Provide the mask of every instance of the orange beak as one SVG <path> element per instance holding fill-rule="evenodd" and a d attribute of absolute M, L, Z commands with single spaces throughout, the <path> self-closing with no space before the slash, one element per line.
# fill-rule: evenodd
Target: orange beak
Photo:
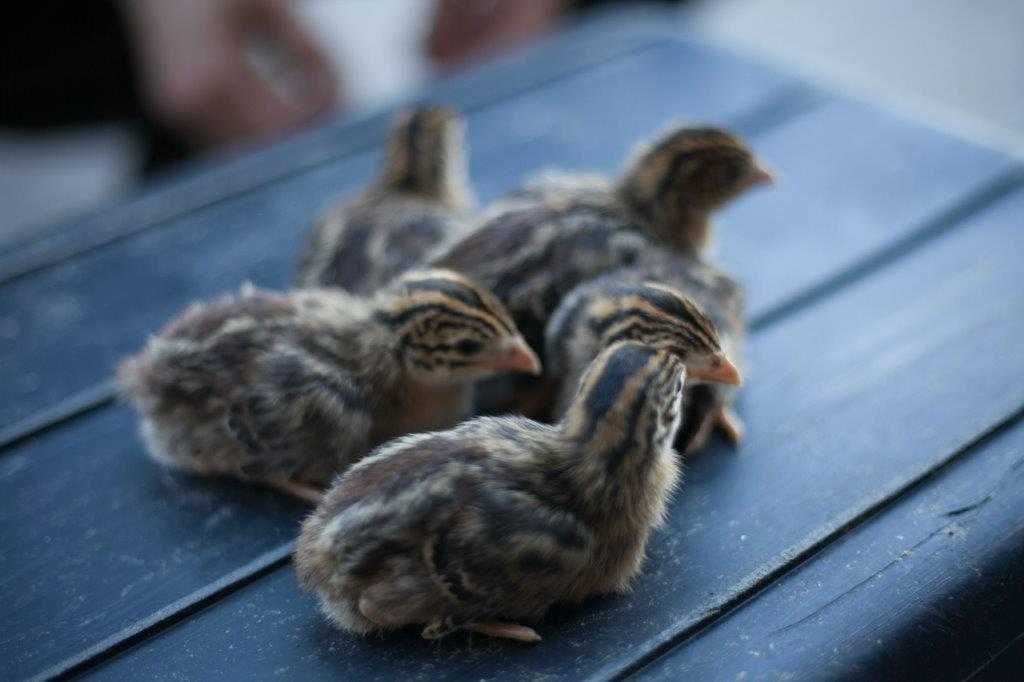
<path fill-rule="evenodd" d="M 745 187 L 752 187 L 760 185 L 766 185 L 770 186 L 775 184 L 776 179 L 774 174 L 771 170 L 767 169 L 759 164 L 755 164 L 745 183 Z"/>
<path fill-rule="evenodd" d="M 742 385 L 742 379 L 739 371 L 731 361 L 724 357 L 718 357 L 714 363 L 701 367 L 687 368 L 687 377 L 690 379 L 695 379 L 708 382 L 714 382 L 737 386 Z"/>
<path fill-rule="evenodd" d="M 496 348 L 481 362 L 483 366 L 498 372 L 522 372 L 539 376 L 542 372 L 542 366 L 537 356 L 521 336 L 514 336 L 500 341 Z"/>

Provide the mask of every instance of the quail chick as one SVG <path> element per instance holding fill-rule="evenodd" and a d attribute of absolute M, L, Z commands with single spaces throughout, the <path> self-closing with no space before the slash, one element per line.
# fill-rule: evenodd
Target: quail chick
<path fill-rule="evenodd" d="M 732 276 L 710 263 L 698 257 L 680 254 L 664 249 L 647 249 L 633 265 L 612 272 L 601 279 L 620 284 L 627 282 L 638 283 L 649 280 L 654 280 L 669 286 L 693 300 L 708 317 L 718 331 L 718 337 L 724 353 L 742 370 L 742 348 L 747 334 L 742 287 Z M 687 386 L 684 423 L 676 443 L 678 449 L 688 453 L 695 452 L 704 446 L 716 426 L 732 444 L 737 445 L 742 439 L 745 430 L 742 421 L 733 409 L 737 387 L 721 382 L 711 383 L 702 382 Z"/>
<path fill-rule="evenodd" d="M 159 461 L 195 474 L 228 475 L 276 487 L 314 502 L 332 477 L 365 455 L 374 445 L 402 434 L 450 426 L 470 414 L 473 380 L 501 371 L 540 372 L 540 363 L 519 334 L 508 313 L 491 293 L 450 270 L 422 270 L 409 272 L 380 294 L 368 299 L 329 289 L 312 289 L 283 294 L 248 288 L 239 295 L 193 306 L 150 340 L 142 352 L 121 364 L 118 377 L 123 391 L 141 413 L 141 432 L 152 456 Z"/>
<path fill-rule="evenodd" d="M 771 176 L 737 137 L 717 128 L 677 128 L 640 153 L 624 175 L 616 183 L 591 176 L 546 176 L 488 210 L 482 225 L 435 259 L 433 264 L 465 272 L 493 290 L 508 307 L 532 347 L 542 347 L 544 326 L 561 299 L 578 284 L 613 269 L 633 264 L 652 244 L 662 245 L 682 255 L 699 255 L 708 240 L 708 215 L 750 186 L 771 181 Z"/>
<path fill-rule="evenodd" d="M 641 145 L 621 177 L 613 181 L 599 175 L 572 174 L 549 170 L 537 175 L 507 197 L 508 205 L 513 206 L 548 200 L 573 201 L 619 211 L 640 231 L 657 242 L 684 253 L 703 253 L 710 241 L 710 215 L 750 188 L 775 182 L 773 175 L 761 165 L 751 151 L 739 137 L 721 128 L 676 126 L 649 144 Z"/>
<path fill-rule="evenodd" d="M 363 294 L 375 291 L 401 273 L 423 263 L 434 250 L 463 235 L 467 230 L 474 201 L 467 180 L 463 121 L 455 111 L 439 107 L 422 107 L 398 115 L 388 141 L 384 167 L 376 182 L 355 200 L 330 208 L 316 220 L 301 255 L 296 285 L 308 287 L 329 286 Z"/>
<path fill-rule="evenodd" d="M 733 385 L 741 383 L 740 374 L 722 348 L 716 327 L 693 302 L 674 289 L 651 281 L 634 283 L 611 274 L 581 285 L 565 298 L 553 315 L 546 329 L 545 364 L 555 415 L 560 416 L 569 408 L 581 376 L 590 363 L 603 349 L 621 341 L 634 341 L 679 355 L 686 362 L 688 391 L 691 384 L 709 382 Z"/>
<path fill-rule="evenodd" d="M 296 564 L 301 581 L 319 595 L 323 611 L 337 626 L 358 634 L 420 624 L 425 638 L 437 638 L 461 629 L 524 641 L 540 640 L 535 630 L 519 622 L 539 619 L 551 605 L 624 590 L 642 566 L 648 535 L 663 519 L 667 500 L 680 474 L 672 444 L 680 419 L 680 400 L 686 371 L 682 357 L 635 342 L 622 342 L 605 349 L 591 365 L 564 418 L 553 426 L 518 417 L 480 417 L 447 431 L 408 436 L 383 446 L 336 481 L 314 513 L 305 522 L 297 545 Z"/>

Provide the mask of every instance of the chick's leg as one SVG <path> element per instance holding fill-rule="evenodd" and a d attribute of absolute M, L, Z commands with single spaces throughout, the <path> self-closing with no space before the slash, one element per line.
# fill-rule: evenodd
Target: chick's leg
<path fill-rule="evenodd" d="M 456 623 L 450 618 L 442 618 L 438 617 L 427 624 L 421 633 L 424 639 L 439 639 L 459 630 L 467 630 L 497 638 L 502 638 L 527 643 L 542 641 L 540 635 L 532 628 L 513 623 L 489 622 Z"/>
<path fill-rule="evenodd" d="M 741 419 L 729 405 L 722 405 L 715 411 L 714 418 L 714 424 L 723 434 L 730 443 L 735 446 L 739 444 L 742 440 L 745 432 L 745 427 Z"/>
<path fill-rule="evenodd" d="M 323 491 L 313 486 L 296 482 L 285 477 L 277 477 L 266 480 L 266 485 L 270 486 L 299 499 L 310 503 L 317 506 L 323 498 Z"/>
<path fill-rule="evenodd" d="M 526 643 L 533 643 L 541 641 L 541 637 L 533 628 L 513 623 L 487 622 L 480 623 L 472 623 L 465 625 L 465 629 L 498 638 L 504 638 Z"/>
<path fill-rule="evenodd" d="M 683 417 L 676 442 L 676 447 L 686 455 L 690 455 L 702 449 L 706 444 L 714 428 L 714 417 L 718 401 L 713 388 L 705 384 L 698 384 L 686 388 Z"/>
<path fill-rule="evenodd" d="M 716 424 L 715 413 L 708 413 L 700 416 L 701 421 L 685 449 L 685 454 L 689 455 L 695 453 L 703 448 L 706 444 Z"/>

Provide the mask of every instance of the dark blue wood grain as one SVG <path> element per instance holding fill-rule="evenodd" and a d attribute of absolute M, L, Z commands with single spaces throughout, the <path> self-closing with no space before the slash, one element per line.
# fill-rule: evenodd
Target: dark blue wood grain
<path fill-rule="evenodd" d="M 0 426 L 9 426 L 107 379 L 119 357 L 137 348 L 146 336 L 193 299 L 214 295 L 247 280 L 278 288 L 288 283 L 298 243 L 313 217 L 333 197 L 353 191 L 372 176 L 378 159 L 376 153 L 362 153 L 308 169 L 297 151 L 299 172 L 252 192 L 240 194 L 163 223 L 159 227 L 84 254 L 65 263 L 0 286 L 0 383 L 9 388 L 0 397 Z M 739 117 L 782 91 L 791 91 L 794 82 L 771 71 L 727 58 L 685 42 L 671 41 L 542 86 L 522 96 L 479 108 L 468 116 L 473 174 L 485 200 L 515 185 L 523 172 L 543 165 L 564 162 L 614 171 L 634 141 L 679 116 L 719 120 Z M 640 97 L 646 106 L 633 106 Z"/>
<path fill-rule="evenodd" d="M 49 433 L 45 444 L 30 442 L 0 456 L 0 611 L 0 655 L 5 667 L 0 677 L 17 679 L 41 671 L 59 660 L 77 655 L 113 636 L 122 636 L 170 604 L 182 608 L 197 600 L 243 564 L 268 554 L 271 561 L 292 538 L 306 507 L 269 492 L 220 481 L 190 479 L 161 469 L 146 459 L 134 434 L 134 416 L 125 408 L 104 411 L 85 422 Z"/>
<path fill-rule="evenodd" d="M 975 218 L 909 253 L 897 264 L 757 333 L 751 341 L 751 378 L 740 408 L 749 428 L 748 440 L 736 455 L 718 448 L 695 459 L 688 468 L 687 480 L 671 508 L 668 524 L 653 540 L 648 563 L 631 595 L 592 601 L 580 609 L 556 611 L 538 628 L 546 641 L 530 648 L 459 636 L 440 643 L 424 643 L 414 632 L 362 639 L 331 631 L 308 596 L 299 593 L 290 568 L 267 575 L 190 620 L 168 629 L 94 671 L 101 677 L 178 675 L 184 678 L 222 674 L 265 676 L 280 674 L 304 679 L 425 677 L 433 680 L 526 676 L 568 678 L 607 677 L 632 670 L 637 662 L 693 632 L 747 596 L 753 596 L 778 573 L 836 539 L 881 506 L 885 506 L 962 454 L 980 435 L 1020 413 L 1024 400 L 1024 348 L 1020 345 L 1024 291 L 1019 285 L 1019 217 L 1024 209 L 1024 192 L 1018 192 Z"/>
<path fill-rule="evenodd" d="M 929 230 L 931 220 L 956 207 L 966 197 L 983 189 L 1020 166 L 1012 158 L 954 139 L 894 114 L 884 114 L 866 105 L 843 100 L 824 104 L 757 137 L 755 148 L 768 164 L 777 165 L 778 185 L 748 201 L 738 202 L 723 213 L 717 233 L 721 262 L 744 275 L 749 307 L 755 311 L 772 309 L 837 272 L 886 249 L 920 230 Z M 759 255 L 756 268 L 750 267 L 753 252 Z"/>
<path fill-rule="evenodd" d="M 998 653 L 1024 629 L 1024 428 L 1024 421 L 1019 419 L 980 447 L 970 450 L 947 471 L 781 579 L 747 605 L 641 670 L 636 677 L 647 680 L 761 680 L 791 676 L 795 679 L 899 679 L 964 680 Z M 1021 677 L 1020 658 L 1014 668 L 987 679 L 1011 680 Z"/>

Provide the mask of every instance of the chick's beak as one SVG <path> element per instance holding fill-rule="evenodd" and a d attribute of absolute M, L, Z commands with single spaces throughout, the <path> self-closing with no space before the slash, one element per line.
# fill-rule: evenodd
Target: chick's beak
<path fill-rule="evenodd" d="M 691 368 L 687 367 L 687 378 L 710 382 L 714 382 L 737 386 L 742 385 L 742 379 L 739 371 L 733 363 L 728 359 L 724 357 L 718 357 L 713 363 L 703 366 L 699 366 Z"/>
<path fill-rule="evenodd" d="M 508 371 L 523 372 L 534 375 L 540 375 L 542 371 L 541 364 L 537 356 L 521 336 L 516 336 L 501 340 L 492 353 L 488 354 L 484 364 L 488 368 L 497 371 Z"/>
<path fill-rule="evenodd" d="M 746 181 L 746 186 L 751 187 L 763 185 L 773 186 L 776 180 L 775 175 L 772 171 L 759 164 L 755 164 Z"/>

